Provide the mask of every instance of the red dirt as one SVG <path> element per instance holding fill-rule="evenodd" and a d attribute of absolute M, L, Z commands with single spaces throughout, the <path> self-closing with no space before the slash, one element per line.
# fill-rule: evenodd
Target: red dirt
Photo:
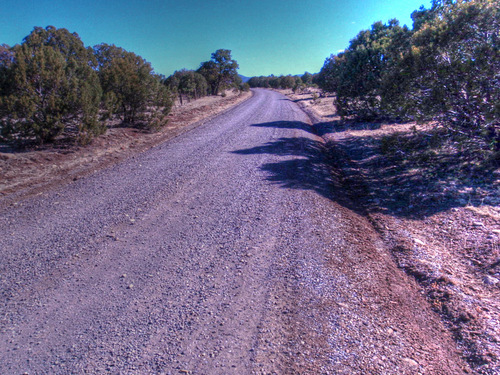
<path fill-rule="evenodd" d="M 369 219 L 389 248 L 397 265 L 416 280 L 425 296 L 453 336 L 464 357 L 477 374 L 500 374 L 500 169 L 484 171 L 473 181 L 462 181 L 455 174 L 457 159 L 446 153 L 450 150 L 442 149 L 442 154 L 430 154 L 430 162 L 404 167 L 410 156 L 385 154 L 380 150 L 385 139 L 397 133 L 406 137 L 432 130 L 431 124 L 421 126 L 414 123 L 399 124 L 342 123 L 336 115 L 332 97 L 323 97 L 313 103 L 312 93 L 294 94 L 287 90 L 288 97 L 302 106 L 312 119 L 318 132 L 328 145 L 334 172 L 341 180 L 345 190 L 350 192 L 356 209 Z M 433 162 L 441 163 L 442 169 L 449 168 L 447 173 L 434 167 Z M 422 159 L 424 152 L 417 149 L 416 156 Z"/>

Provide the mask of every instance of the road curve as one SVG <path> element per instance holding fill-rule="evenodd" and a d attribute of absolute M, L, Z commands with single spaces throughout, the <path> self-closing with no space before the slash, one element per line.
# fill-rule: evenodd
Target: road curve
<path fill-rule="evenodd" d="M 336 202 L 336 195 L 319 139 L 313 133 L 306 116 L 295 103 L 278 93 L 255 89 L 253 98 L 191 131 L 113 167 L 60 188 L 3 209 L 0 213 L 0 374 L 62 374 L 85 373 L 162 374 L 190 373 L 195 374 L 460 374 L 463 367 L 452 342 L 411 281 L 397 269 L 375 233 L 365 229 L 365 220 Z"/>

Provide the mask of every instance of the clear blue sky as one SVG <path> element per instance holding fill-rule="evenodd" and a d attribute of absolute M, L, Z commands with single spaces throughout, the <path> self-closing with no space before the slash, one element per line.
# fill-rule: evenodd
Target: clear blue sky
<path fill-rule="evenodd" d="M 0 26 L 0 43 L 11 45 L 19 43 L 36 26 L 44 27 L 51 25 L 78 33 L 86 46 L 91 46 L 103 42 L 116 45 L 140 55 L 151 63 L 157 72 L 168 75 L 182 68 L 197 69 L 202 61 L 209 60 L 211 53 L 220 48 L 232 50 L 232 55 L 240 65 L 239 73 L 248 76 L 260 75 L 301 74 L 305 71 L 313 73 L 319 71 L 326 57 L 347 47 L 349 42 L 360 30 L 368 28 L 374 22 L 396 18 L 411 27 L 410 13 L 423 5 L 429 8 L 431 0 L 343 0 L 175 0 L 120 0 L 0 0 L 0 12 L 2 19 Z"/>

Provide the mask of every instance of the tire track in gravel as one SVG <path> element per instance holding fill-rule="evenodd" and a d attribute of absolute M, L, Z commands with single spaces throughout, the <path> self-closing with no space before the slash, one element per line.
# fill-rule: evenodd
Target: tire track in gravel
<path fill-rule="evenodd" d="M 257 89 L 253 98 L 199 127 L 134 158 L 55 191 L 35 197 L 0 211 L 0 374 L 91 373 L 162 374 L 331 374 L 335 373 L 434 374 L 460 373 L 465 366 L 455 352 L 453 344 L 413 285 L 396 267 L 363 220 L 336 203 L 330 192 L 330 172 L 322 160 L 320 139 L 311 133 L 306 115 L 294 104 L 278 93 Z"/>

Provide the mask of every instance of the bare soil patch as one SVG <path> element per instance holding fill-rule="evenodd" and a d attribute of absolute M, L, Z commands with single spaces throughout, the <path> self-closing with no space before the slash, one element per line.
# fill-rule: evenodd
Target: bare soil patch
<path fill-rule="evenodd" d="M 322 97 L 314 101 L 312 92 L 300 94 L 285 91 L 287 97 L 301 105 L 314 122 L 316 133 L 325 139 L 333 171 L 350 197 L 349 202 L 341 202 L 369 219 L 389 247 L 398 266 L 415 279 L 435 312 L 439 314 L 454 338 L 463 356 L 477 374 L 499 374 L 500 368 L 500 170 L 494 161 L 477 162 L 483 156 L 467 150 L 460 150 L 431 124 L 345 123 L 336 116 L 332 97 Z"/>
<path fill-rule="evenodd" d="M 44 191 L 52 187 L 72 181 L 95 172 L 157 145 L 194 127 L 251 97 L 251 92 L 243 92 L 227 91 L 225 97 L 219 96 L 213 96 L 202 98 L 182 105 L 178 103 L 173 107 L 167 126 L 156 132 L 149 132 L 133 128 L 115 127 L 111 128 L 103 135 L 95 139 L 89 144 L 85 146 L 63 143 L 55 144 L 36 149 L 17 150 L 13 149 L 6 144 L 0 144 L 0 196 L 4 204 L 10 204 L 24 198 Z"/>

